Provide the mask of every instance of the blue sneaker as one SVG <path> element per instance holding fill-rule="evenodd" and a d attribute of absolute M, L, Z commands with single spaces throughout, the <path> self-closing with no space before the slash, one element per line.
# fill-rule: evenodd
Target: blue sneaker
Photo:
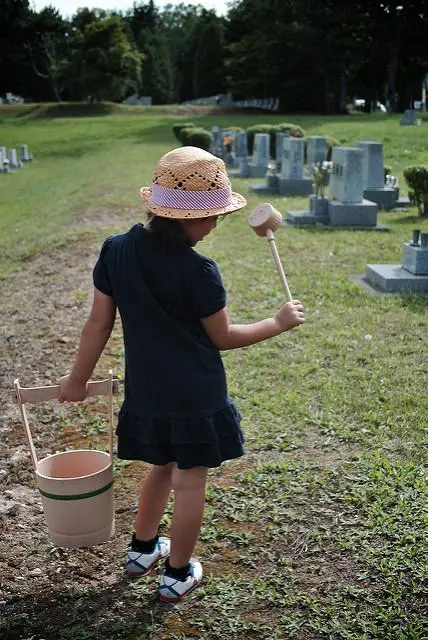
<path fill-rule="evenodd" d="M 188 577 L 183 581 L 171 577 L 164 572 L 160 579 L 160 600 L 164 602 L 173 603 L 177 603 L 186 595 L 190 593 L 201 583 L 203 574 L 202 566 L 200 562 L 193 560 L 191 560 L 189 564 L 190 565 Z"/>
<path fill-rule="evenodd" d="M 127 555 L 126 571 L 130 577 L 141 577 L 146 575 L 151 572 L 153 568 L 157 565 L 160 560 L 165 559 L 170 556 L 170 539 L 163 537 L 159 537 L 154 549 L 152 553 L 143 553 L 129 549 Z"/>

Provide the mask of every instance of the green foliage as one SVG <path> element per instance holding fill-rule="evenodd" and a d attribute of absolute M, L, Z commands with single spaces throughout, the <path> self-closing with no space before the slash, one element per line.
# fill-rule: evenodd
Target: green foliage
<path fill-rule="evenodd" d="M 187 128 L 191 128 L 196 127 L 195 123 L 191 122 L 180 122 L 182 123 L 177 123 L 173 125 L 172 129 L 174 134 L 177 139 L 177 140 L 181 142 L 181 136 L 180 138 L 181 131 L 182 129 Z"/>
<path fill-rule="evenodd" d="M 212 143 L 212 134 L 207 130 L 201 127 L 187 127 L 180 130 L 180 138 L 183 145 L 187 145 L 197 147 L 209 151 L 211 147 Z"/>
<path fill-rule="evenodd" d="M 278 131 L 285 132 L 291 137 L 301 138 L 305 136 L 305 132 L 302 127 L 294 123 L 283 122 L 276 125 Z"/>
<path fill-rule="evenodd" d="M 409 197 L 413 206 L 417 206 L 419 215 L 423 217 L 428 217 L 428 167 L 420 165 L 406 168 L 403 173 L 406 181 L 409 187 Z"/>
<path fill-rule="evenodd" d="M 341 146 L 341 145 L 340 141 L 335 138 L 331 136 L 324 136 L 328 146 L 327 157 L 327 161 L 331 161 L 332 156 L 333 148 L 337 146 Z"/>
<path fill-rule="evenodd" d="M 266 133 L 270 134 L 270 156 L 275 158 L 276 154 L 276 133 L 280 132 L 284 132 L 288 133 L 290 137 L 304 137 L 305 134 L 303 129 L 299 125 L 283 122 L 284 123 L 272 124 L 260 124 L 251 126 L 247 129 L 248 143 L 248 148 L 250 156 L 253 153 L 254 137 L 256 133 Z"/>

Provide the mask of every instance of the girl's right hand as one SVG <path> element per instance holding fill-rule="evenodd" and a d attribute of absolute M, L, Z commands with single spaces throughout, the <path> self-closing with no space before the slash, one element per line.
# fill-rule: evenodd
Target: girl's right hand
<path fill-rule="evenodd" d="M 282 305 L 275 315 L 274 318 L 281 332 L 287 331 L 304 323 L 305 320 L 304 315 L 304 308 L 302 303 L 298 299 L 294 299 Z"/>
<path fill-rule="evenodd" d="M 59 402 L 75 402 L 82 401 L 86 398 L 87 394 L 87 383 L 85 382 L 73 380 L 72 376 L 65 376 L 59 379 L 60 389 L 58 397 Z"/>

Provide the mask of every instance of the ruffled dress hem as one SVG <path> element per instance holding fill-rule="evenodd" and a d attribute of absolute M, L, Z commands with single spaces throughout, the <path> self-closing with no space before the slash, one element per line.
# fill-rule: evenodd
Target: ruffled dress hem
<path fill-rule="evenodd" d="M 225 408 L 212 414 L 196 418 L 143 418 L 121 410 L 116 432 L 118 437 L 118 457 L 127 460 L 140 460 L 156 465 L 162 465 L 175 461 L 179 469 L 186 469 L 198 466 L 211 467 L 218 467 L 226 460 L 243 456 L 244 436 L 240 425 L 242 417 L 233 402 L 229 402 Z"/>

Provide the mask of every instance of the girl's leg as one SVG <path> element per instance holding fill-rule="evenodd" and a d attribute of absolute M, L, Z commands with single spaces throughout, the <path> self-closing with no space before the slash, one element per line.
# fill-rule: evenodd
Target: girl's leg
<path fill-rule="evenodd" d="M 140 493 L 137 516 L 136 515 L 135 535 L 138 540 L 151 540 L 157 536 L 159 525 L 167 504 L 172 485 L 172 471 L 176 467 L 175 463 L 169 463 L 165 465 L 153 465 L 144 480 Z"/>
<path fill-rule="evenodd" d="M 172 485 L 174 492 L 174 507 L 171 526 L 171 554 L 169 560 L 170 566 L 174 568 L 184 567 L 189 561 L 199 536 L 203 518 L 205 499 L 205 489 L 208 469 L 204 467 L 198 467 L 183 470 L 175 467 L 172 472 Z"/>

